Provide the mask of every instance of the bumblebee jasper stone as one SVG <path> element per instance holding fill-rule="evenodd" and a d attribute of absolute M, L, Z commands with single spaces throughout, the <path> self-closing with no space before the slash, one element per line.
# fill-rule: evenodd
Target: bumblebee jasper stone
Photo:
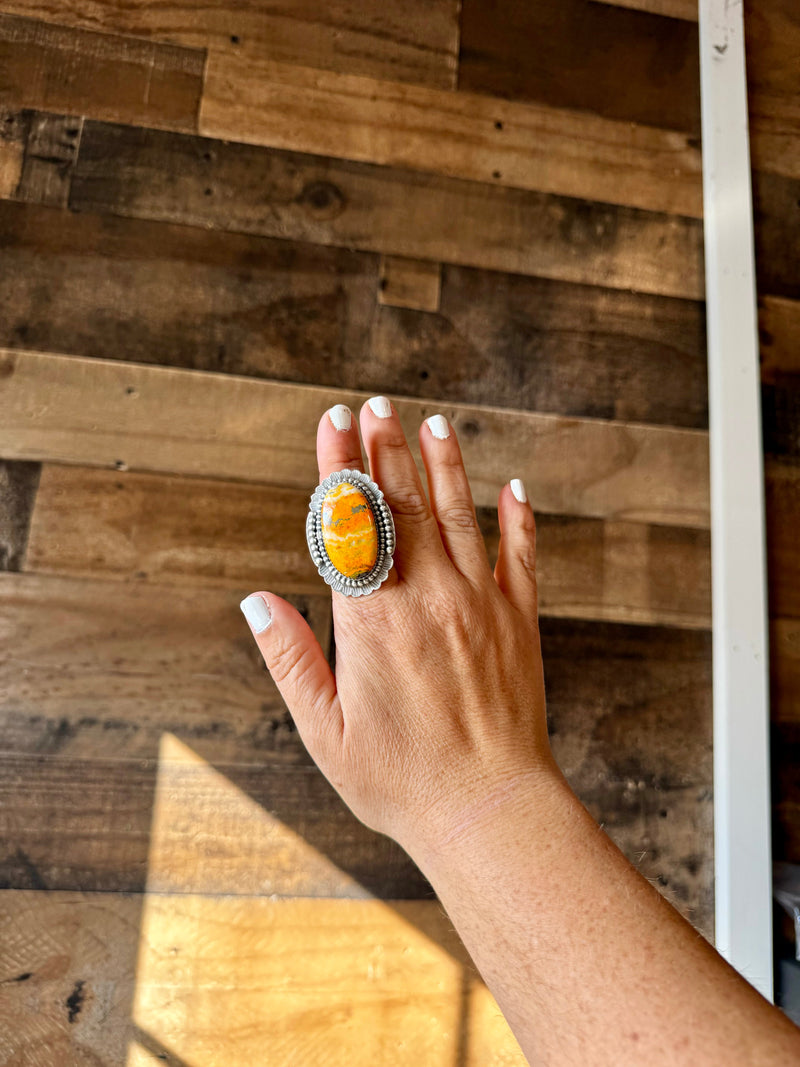
<path fill-rule="evenodd" d="M 323 543 L 331 563 L 343 576 L 350 578 L 359 578 L 367 574 L 374 568 L 378 553 L 378 535 L 375 517 L 368 499 L 360 489 L 347 481 L 330 488 L 323 499 L 321 514 L 321 526 Z"/>

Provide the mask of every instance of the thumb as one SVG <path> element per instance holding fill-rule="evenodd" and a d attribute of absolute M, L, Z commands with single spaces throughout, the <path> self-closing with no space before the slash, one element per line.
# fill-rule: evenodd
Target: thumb
<path fill-rule="evenodd" d="M 340 736 L 343 727 L 342 716 L 334 675 L 317 640 L 305 619 L 293 606 L 273 594 L 258 592 L 245 598 L 240 605 L 269 671 L 293 717 L 303 741 L 313 757 L 323 756 Z"/>

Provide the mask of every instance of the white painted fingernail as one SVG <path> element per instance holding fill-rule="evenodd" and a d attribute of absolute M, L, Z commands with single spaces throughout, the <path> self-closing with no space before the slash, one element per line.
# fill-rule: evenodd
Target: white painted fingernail
<path fill-rule="evenodd" d="M 369 407 L 376 416 L 383 419 L 391 416 L 392 412 L 391 404 L 388 399 L 382 396 L 377 396 L 368 400 Z"/>
<path fill-rule="evenodd" d="M 240 607 L 247 621 L 254 633 L 259 634 L 263 632 L 271 625 L 272 619 L 268 604 L 261 596 L 254 594 L 247 597 L 240 603 Z"/>
<path fill-rule="evenodd" d="M 521 503 L 527 503 L 527 494 L 523 482 L 519 479 L 512 479 L 510 482 L 510 486 L 513 494 L 517 501 Z"/>
<path fill-rule="evenodd" d="M 432 434 L 436 439 L 445 440 L 450 437 L 450 429 L 446 418 L 440 414 L 428 418 L 426 422 Z"/>
<path fill-rule="evenodd" d="M 341 432 L 347 431 L 351 428 L 352 418 L 351 410 L 345 405 L 338 404 L 329 409 L 328 414 L 330 420 L 336 431 Z"/>

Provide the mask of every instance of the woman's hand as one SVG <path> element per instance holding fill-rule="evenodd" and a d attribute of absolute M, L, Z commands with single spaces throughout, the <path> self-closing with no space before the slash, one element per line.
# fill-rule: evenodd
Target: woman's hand
<path fill-rule="evenodd" d="M 380 589 L 360 599 L 332 594 L 337 657 L 335 677 L 308 625 L 294 608 L 271 593 L 255 594 L 267 603 L 272 622 L 255 635 L 268 667 L 289 708 L 309 752 L 355 814 L 367 824 L 394 837 L 410 851 L 455 837 L 521 777 L 555 771 L 546 736 L 544 687 L 537 620 L 534 517 L 506 484 L 499 496 L 500 548 L 494 574 L 489 566 L 455 432 L 440 415 L 420 427 L 420 443 L 429 487 L 427 498 L 395 411 L 379 396 L 361 408 L 361 429 L 371 477 L 381 488 L 394 516 L 397 539 L 393 569 Z M 316 435 L 320 480 L 343 468 L 363 469 L 358 431 L 345 408 L 323 415 Z"/>

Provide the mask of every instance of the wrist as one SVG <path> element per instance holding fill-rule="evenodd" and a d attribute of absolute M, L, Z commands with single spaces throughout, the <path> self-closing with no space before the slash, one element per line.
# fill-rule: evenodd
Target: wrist
<path fill-rule="evenodd" d="M 450 791 L 447 800 L 431 805 L 415 823 L 412 832 L 399 841 L 429 879 L 434 882 L 438 870 L 448 868 L 465 860 L 468 864 L 482 856 L 505 846 L 512 848 L 521 832 L 528 836 L 546 831 L 568 807 L 580 804 L 549 753 L 545 760 L 488 777 L 473 776 L 468 787 Z"/>

